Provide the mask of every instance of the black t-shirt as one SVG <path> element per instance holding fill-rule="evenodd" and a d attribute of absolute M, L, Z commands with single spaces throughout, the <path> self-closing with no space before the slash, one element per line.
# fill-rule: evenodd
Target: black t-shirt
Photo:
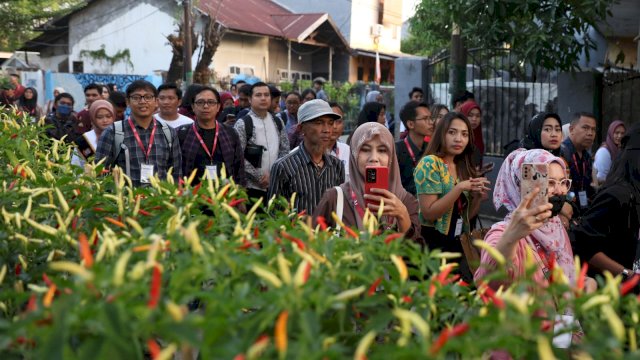
<path fill-rule="evenodd" d="M 198 169 L 194 183 L 198 183 L 206 170 L 206 166 L 211 165 L 216 165 L 218 176 L 220 176 L 222 165 L 224 161 L 220 147 L 220 142 L 219 138 L 213 157 L 213 162 L 201 145 L 194 161 L 194 166 Z M 213 146 L 215 135 L 215 129 L 204 129 L 198 128 L 198 131 L 204 142 L 210 153 Z M 191 174 L 185 174 L 188 176 Z"/>

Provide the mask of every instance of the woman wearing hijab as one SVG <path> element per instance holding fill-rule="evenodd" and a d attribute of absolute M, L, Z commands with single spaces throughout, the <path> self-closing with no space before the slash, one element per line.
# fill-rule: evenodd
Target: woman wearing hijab
<path fill-rule="evenodd" d="M 342 220 L 347 227 L 355 226 L 359 229 L 364 230 L 363 218 L 366 206 L 373 214 L 377 213 L 379 206 L 371 203 L 363 206 L 367 201 L 376 202 L 384 200 L 383 218 L 380 223 L 405 234 L 405 237 L 418 241 L 420 237 L 420 228 L 418 216 L 418 204 L 415 198 L 402 187 L 393 138 L 390 132 L 382 125 L 374 122 L 363 124 L 354 131 L 350 145 L 349 179 L 338 187 L 343 195 L 343 213 Z M 365 194 L 365 170 L 367 166 L 386 166 L 389 170 L 389 189 L 373 189 L 371 194 Z M 324 217 L 330 226 L 336 226 L 331 214 L 336 212 L 338 199 L 338 189 L 332 188 L 327 190 L 313 212 L 314 222 L 319 215 Z"/>
<path fill-rule="evenodd" d="M 95 100 L 89 108 L 90 119 L 92 124 L 92 130 L 85 133 L 76 140 L 77 150 L 72 159 L 72 164 L 83 167 L 86 161 L 91 159 L 95 153 L 97 146 L 98 140 L 106 128 L 112 125 L 115 119 L 115 113 L 112 103 L 106 100 Z"/>
<path fill-rule="evenodd" d="M 526 135 L 521 142 L 521 147 L 528 150 L 535 149 L 541 149 L 546 150 L 556 156 L 560 156 L 560 149 L 563 138 L 562 131 L 562 123 L 558 114 L 546 112 L 542 112 L 535 115 L 529 122 Z"/>
<path fill-rule="evenodd" d="M 620 151 L 621 141 L 624 136 L 625 136 L 626 128 L 623 122 L 619 120 L 616 120 L 611 123 L 608 129 L 606 141 L 602 143 L 601 147 L 597 151 L 595 155 L 594 166 L 596 173 L 597 182 L 600 184 L 604 183 L 611 168 L 612 163 L 617 157 Z"/>
<path fill-rule="evenodd" d="M 386 120 L 385 115 L 385 105 L 381 103 L 377 102 L 367 102 L 359 113 L 357 122 L 357 126 L 370 122 L 376 122 L 385 125 Z"/>
<path fill-rule="evenodd" d="M 42 116 L 42 112 L 41 108 L 37 105 L 37 92 L 35 88 L 31 87 L 27 87 L 24 92 L 20 97 L 18 101 L 18 109 L 24 113 L 28 114 L 31 117 L 32 121 L 36 121 Z"/>
<path fill-rule="evenodd" d="M 575 284 L 575 275 L 573 253 L 567 232 L 558 218 L 564 199 L 571 186 L 571 180 L 566 177 L 566 165 L 563 160 L 544 150 L 538 149 L 530 150 L 518 149 L 510 154 L 505 160 L 497 177 L 493 200 L 496 210 L 504 206 L 509 213 L 502 222 L 493 225 L 485 238 L 486 242 L 497 249 L 505 258 L 510 266 L 506 267 L 508 285 L 526 276 L 526 259 L 528 253 L 532 253 L 537 261 L 538 266 L 533 275 L 533 280 L 543 285 L 548 284 L 551 266 L 549 261 L 553 258 L 571 284 Z M 522 163 L 539 163 L 548 164 L 548 193 L 549 203 L 532 207 L 531 202 L 537 191 L 532 192 L 522 200 L 520 185 L 522 181 L 521 169 Z M 483 279 L 497 267 L 495 261 L 484 249 L 481 253 L 481 264 L 474 276 L 476 281 Z"/>
<path fill-rule="evenodd" d="M 473 158 L 474 166 L 478 167 L 482 165 L 485 149 L 481 124 L 482 113 L 479 105 L 473 100 L 467 100 L 461 107 L 460 111 L 468 120 L 471 125 L 471 127 L 473 134 L 474 154 Z"/>
<path fill-rule="evenodd" d="M 624 278 L 629 278 L 634 272 L 640 272 L 640 244 L 637 239 L 640 228 L 640 124 L 636 124 L 631 127 L 629 132 L 622 141 L 623 145 L 618 157 L 613 161 L 613 165 L 607 179 L 587 210 L 583 215 L 580 223 L 573 231 L 575 237 L 576 251 L 583 260 L 588 261 L 592 269 L 598 272 L 608 271 L 615 275 L 620 275 Z"/>

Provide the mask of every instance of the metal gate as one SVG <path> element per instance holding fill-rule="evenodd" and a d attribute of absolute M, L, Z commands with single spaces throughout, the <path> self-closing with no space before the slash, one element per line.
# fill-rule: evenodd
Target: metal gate
<path fill-rule="evenodd" d="M 621 120 L 629 125 L 639 121 L 640 113 L 640 71 L 628 68 L 613 67 L 604 71 L 602 79 L 601 127 L 599 126 L 600 139 L 605 139 L 608 127 L 610 123 L 616 120 Z"/>

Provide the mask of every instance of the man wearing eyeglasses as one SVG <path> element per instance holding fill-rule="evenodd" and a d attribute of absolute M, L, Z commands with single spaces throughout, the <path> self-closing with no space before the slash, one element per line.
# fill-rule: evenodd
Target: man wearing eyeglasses
<path fill-rule="evenodd" d="M 424 141 L 424 137 L 433 135 L 434 125 L 435 123 L 427 104 L 414 101 L 410 101 L 402 107 L 399 115 L 401 120 L 408 132 L 406 137 L 395 143 L 402 184 L 406 191 L 416 196 L 416 188 L 413 175 L 416 165 L 425 154 L 428 143 Z"/>
<path fill-rule="evenodd" d="M 104 158 L 106 168 L 112 168 L 116 166 L 124 170 L 136 187 L 150 184 L 150 179 L 155 176 L 161 179 L 166 179 L 170 168 L 175 182 L 181 177 L 182 170 L 180 145 L 174 129 L 162 121 L 155 119 L 153 115 L 157 105 L 157 90 L 154 85 L 144 80 L 137 80 L 130 84 L 126 89 L 127 104 L 131 110 L 131 116 L 123 121 L 118 121 L 104 131 L 99 140 L 96 152 L 96 163 Z"/>
<path fill-rule="evenodd" d="M 215 120 L 220 109 L 220 96 L 217 90 L 206 86 L 199 89 L 194 95 L 192 107 L 196 116 L 195 123 L 181 126 L 177 131 L 182 151 L 182 158 L 183 174 L 189 177 L 195 168 L 197 172 L 194 181 L 197 185 L 205 174 L 212 179 L 219 177 L 224 166 L 226 175 L 234 179 L 235 183 L 246 187 L 246 181 L 244 163 L 244 157 L 238 135 L 232 127 Z"/>
<path fill-rule="evenodd" d="M 284 125 L 280 119 L 274 116 L 269 112 L 271 105 L 271 94 L 269 86 L 265 83 L 259 82 L 252 85 L 250 101 L 251 109 L 247 115 L 239 119 L 235 124 L 235 128 L 239 136 L 244 153 L 245 161 L 245 172 L 247 176 L 247 192 L 250 198 L 266 198 L 270 177 L 270 170 L 275 161 L 289 153 L 289 143 L 286 130 L 283 131 Z"/>

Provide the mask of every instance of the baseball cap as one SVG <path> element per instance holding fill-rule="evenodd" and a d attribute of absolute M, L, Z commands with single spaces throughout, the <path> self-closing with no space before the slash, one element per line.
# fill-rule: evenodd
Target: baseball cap
<path fill-rule="evenodd" d="M 321 99 L 313 99 L 315 100 L 310 100 L 301 105 L 299 109 L 297 114 L 299 123 L 303 123 L 307 121 L 313 120 L 319 117 L 326 115 L 330 116 L 336 120 L 341 119 L 341 116 L 333 111 L 330 106 L 327 102 Z"/>

